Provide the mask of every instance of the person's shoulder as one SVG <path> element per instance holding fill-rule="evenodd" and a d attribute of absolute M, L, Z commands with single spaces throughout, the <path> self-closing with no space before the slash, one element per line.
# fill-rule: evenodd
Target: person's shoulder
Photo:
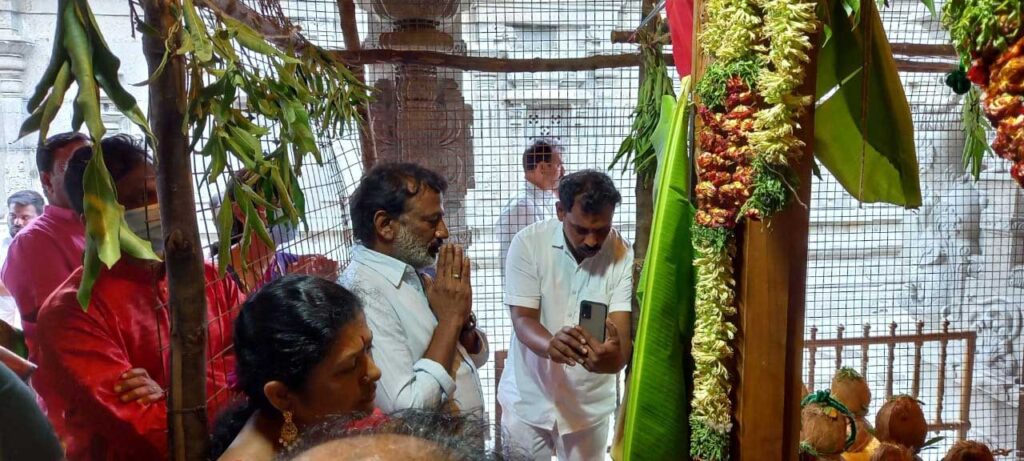
<path fill-rule="evenodd" d="M 520 238 L 529 242 L 549 242 L 554 234 L 561 228 L 561 221 L 556 218 L 549 218 L 532 223 L 524 228 L 519 233 Z"/>
<path fill-rule="evenodd" d="M 625 260 L 627 256 L 632 256 L 633 252 L 632 245 L 629 240 L 625 238 L 617 228 L 613 228 L 613 230 L 609 236 L 609 242 L 611 245 L 611 254 L 613 261 L 620 262 Z"/>
<path fill-rule="evenodd" d="M 102 307 L 98 301 L 99 295 L 94 288 L 88 307 L 83 309 L 78 300 L 78 295 L 83 273 L 83 269 L 79 267 L 47 297 L 42 304 L 38 313 L 38 323 L 41 330 L 53 319 L 59 325 L 62 319 L 71 316 L 95 314 L 97 309 Z"/>

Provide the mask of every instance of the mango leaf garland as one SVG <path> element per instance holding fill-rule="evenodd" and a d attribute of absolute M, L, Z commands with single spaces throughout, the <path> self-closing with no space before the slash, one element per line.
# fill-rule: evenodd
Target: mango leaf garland
<path fill-rule="evenodd" d="M 183 43 L 176 53 L 187 56 L 190 79 L 188 118 L 195 149 L 205 133 L 208 139 L 199 152 L 211 158 L 205 180 L 214 181 L 229 168 L 229 157 L 233 157 L 253 174 L 250 180 L 236 191 L 235 201 L 249 218 L 257 217 L 256 207 L 266 208 L 270 223 L 257 219 L 246 219 L 243 231 L 243 247 L 247 247 L 253 234 L 272 247 L 266 224 L 289 222 L 292 226 L 304 221 L 304 198 L 297 179 L 309 155 L 318 165 L 322 159 L 315 132 L 325 136 L 337 136 L 358 116 L 356 108 L 368 100 L 369 92 L 344 65 L 316 46 L 306 42 L 300 49 L 283 50 L 272 44 L 247 24 L 214 9 L 212 20 L 204 20 L 191 0 L 183 1 Z M 230 252 L 230 239 L 220 238 L 220 255 Z M 247 102 L 243 108 L 238 101 L 244 96 Z M 205 76 L 215 77 L 209 83 Z"/>

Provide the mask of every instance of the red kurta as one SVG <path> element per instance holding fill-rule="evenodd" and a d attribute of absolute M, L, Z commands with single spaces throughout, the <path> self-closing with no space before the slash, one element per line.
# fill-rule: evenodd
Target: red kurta
<path fill-rule="evenodd" d="M 169 384 L 169 319 L 167 286 L 162 267 L 151 269 L 121 261 L 109 270 L 102 271 L 95 284 L 88 310 L 83 312 L 76 297 L 83 270 L 79 268 L 45 302 L 38 316 L 38 344 L 40 367 L 34 378 L 34 385 L 46 404 L 50 419 L 58 420 L 54 427 L 63 427 L 62 440 L 67 443 L 68 460 L 159 460 L 168 458 L 166 401 L 149 404 L 121 402 L 114 388 L 123 373 L 133 368 L 144 368 L 155 382 L 166 389 Z M 208 263 L 205 267 L 208 332 L 208 415 L 211 421 L 228 400 L 228 374 L 234 371 L 234 355 L 231 351 L 233 322 L 243 296 L 231 280 L 218 278 L 216 269 Z"/>

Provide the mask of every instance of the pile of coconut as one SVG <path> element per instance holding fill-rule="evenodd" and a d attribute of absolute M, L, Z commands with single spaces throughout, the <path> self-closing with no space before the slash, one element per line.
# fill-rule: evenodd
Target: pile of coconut
<path fill-rule="evenodd" d="M 852 368 L 844 367 L 839 370 L 833 378 L 830 389 L 809 394 L 805 385 L 802 412 L 801 450 L 821 460 L 864 461 L 913 461 L 921 459 L 916 456 L 927 443 L 927 422 L 920 402 L 911 396 L 901 395 L 889 399 L 879 410 L 873 428 L 867 419 L 871 400 L 871 391 L 864 377 Z M 985 445 L 972 441 L 959 441 L 948 453 L 942 461 L 994 461 L 993 455 Z"/>

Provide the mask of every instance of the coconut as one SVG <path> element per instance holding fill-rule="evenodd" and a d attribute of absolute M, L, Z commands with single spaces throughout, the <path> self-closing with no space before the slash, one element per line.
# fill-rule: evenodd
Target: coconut
<path fill-rule="evenodd" d="M 870 390 L 866 381 L 862 375 L 852 368 L 844 367 L 839 370 L 834 377 L 831 384 L 831 395 L 837 400 L 841 402 L 857 417 L 863 417 L 867 415 L 871 397 Z"/>
<path fill-rule="evenodd" d="M 876 431 L 875 435 L 881 442 L 891 442 L 909 448 L 914 452 L 919 451 L 925 444 L 927 433 L 927 424 L 920 403 L 912 397 L 903 395 L 895 397 L 885 404 L 879 411 L 876 417 L 875 427 Z"/>
<path fill-rule="evenodd" d="M 873 438 L 872 433 L 872 429 L 869 422 L 864 417 L 858 417 L 856 420 L 856 427 L 857 431 L 855 441 L 847 450 L 847 452 L 861 452 L 867 447 Z"/>
<path fill-rule="evenodd" d="M 994 457 L 988 447 L 978 442 L 965 440 L 958 442 L 954 445 L 943 459 L 943 461 L 994 461 Z"/>
<path fill-rule="evenodd" d="M 873 461 L 914 461 L 914 454 L 907 448 L 898 444 L 885 442 L 880 444 L 876 449 L 870 460 Z"/>
<path fill-rule="evenodd" d="M 809 447 L 813 454 L 824 456 L 833 456 L 841 454 L 845 449 L 847 437 L 847 418 L 835 408 L 816 402 L 805 405 L 801 412 L 802 424 L 800 436 L 801 444 Z"/>

